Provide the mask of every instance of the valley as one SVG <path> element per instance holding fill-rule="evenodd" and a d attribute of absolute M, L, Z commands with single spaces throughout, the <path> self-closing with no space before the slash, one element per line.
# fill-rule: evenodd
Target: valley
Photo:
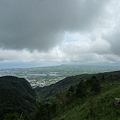
<path fill-rule="evenodd" d="M 38 86 L 41 87 L 47 86 L 53 84 L 54 84 L 59 81 L 63 79 L 68 76 L 72 76 L 84 74 L 88 74 L 101 73 L 105 72 L 116 71 L 120 70 L 120 65 L 116 64 L 64 64 L 56 66 L 40 67 L 24 68 L 18 68 L 4 69 L 0 69 L 0 76 L 16 76 L 21 78 L 25 78 L 31 85 L 34 88 Z"/>
<path fill-rule="evenodd" d="M 112 72 L 104 72 L 100 73 L 100 72 L 92 74 L 92 73 L 88 74 L 88 73 L 81 74 L 68 76 L 61 80 L 53 84 L 51 83 L 50 85 L 42 87 L 38 85 L 34 88 L 33 86 L 32 88 L 29 81 L 23 78 L 18 77 L 12 76 L 13 74 L 0 77 L 0 120 L 40 120 L 74 120 L 108 120 L 106 119 L 112 120 L 116 120 L 120 119 L 120 110 L 119 106 L 114 104 L 115 100 L 115 98 L 120 98 L 120 71 L 114 71 Z M 50 79 L 51 71 L 48 78 L 49 79 L 46 78 L 46 80 L 50 81 Z M 47 77 L 46 75 L 42 76 L 41 80 L 45 77 Z M 34 75 L 38 76 L 39 72 Z M 40 75 L 43 74 L 41 71 Z M 58 77 L 57 75 L 53 77 Z M 103 70 L 107 70 L 107 68 Z M 57 74 L 59 73 L 55 73 L 53 74 Z M 29 75 L 33 76 L 33 74 Z M 110 113 L 111 111 L 111 114 L 107 114 Z M 62 74 L 61 77 L 63 77 Z M 44 73 L 45 75 L 45 70 Z M 23 77 L 24 73 L 22 76 Z M 31 80 L 33 79 L 32 77 Z"/>

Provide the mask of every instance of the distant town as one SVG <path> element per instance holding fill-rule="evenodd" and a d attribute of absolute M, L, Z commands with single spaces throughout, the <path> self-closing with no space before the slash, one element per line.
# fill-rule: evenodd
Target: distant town
<path fill-rule="evenodd" d="M 15 76 L 19 77 L 24 78 L 30 83 L 33 88 L 37 87 L 38 86 L 42 87 L 50 85 L 55 83 L 63 79 L 68 76 L 71 76 L 83 74 L 87 74 L 98 73 L 105 72 L 116 71 L 120 70 L 120 66 L 118 65 L 108 64 L 110 65 L 78 65 L 75 64 L 71 65 L 61 65 L 57 66 L 43 67 L 24 68 L 18 68 L 4 69 L 0 69 L 0 76 L 6 76 L 10 75 L 11 76 Z"/>

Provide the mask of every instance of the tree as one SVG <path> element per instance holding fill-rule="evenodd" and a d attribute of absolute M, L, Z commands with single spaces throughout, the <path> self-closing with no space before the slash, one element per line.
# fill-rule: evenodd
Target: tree
<path fill-rule="evenodd" d="M 73 93 L 74 91 L 74 87 L 72 86 L 70 86 L 68 90 L 68 91 Z"/>
<path fill-rule="evenodd" d="M 98 80 L 96 79 L 93 83 L 92 88 L 91 86 L 91 91 L 95 93 L 96 94 L 98 94 L 101 90 L 100 84 Z"/>
<path fill-rule="evenodd" d="M 93 93 L 98 94 L 101 90 L 100 82 L 99 81 L 97 78 L 92 79 L 93 81 L 93 83 L 91 87 L 91 92 L 95 92 Z"/>
<path fill-rule="evenodd" d="M 75 93 L 77 97 L 83 98 L 86 97 L 86 86 L 84 81 L 79 81 L 81 82 L 77 85 L 76 92 L 77 93 Z"/>
<path fill-rule="evenodd" d="M 93 94 L 97 94 L 101 91 L 101 87 L 100 82 L 97 78 L 98 77 L 94 76 L 92 77 L 86 81 L 86 85 L 88 90 L 88 93 L 89 91 L 91 96 L 91 92 Z"/>
<path fill-rule="evenodd" d="M 67 99 L 68 97 L 68 102 L 72 101 L 73 99 L 74 101 L 74 94 L 75 90 L 74 86 L 70 86 L 66 94 Z"/>
<path fill-rule="evenodd" d="M 19 117 L 18 113 L 7 113 L 5 116 L 4 120 L 18 120 L 19 118 Z"/>

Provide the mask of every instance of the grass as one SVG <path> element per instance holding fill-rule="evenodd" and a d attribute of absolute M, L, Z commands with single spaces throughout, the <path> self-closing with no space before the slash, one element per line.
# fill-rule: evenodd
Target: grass
<path fill-rule="evenodd" d="M 120 107 L 114 105 L 114 99 L 116 98 L 120 98 L 120 82 L 116 82 L 112 83 L 105 83 L 101 85 L 102 87 L 101 93 L 95 96 L 92 96 L 87 98 L 83 101 L 80 99 L 77 100 L 64 108 L 64 110 L 59 112 L 52 120 L 120 120 Z"/>

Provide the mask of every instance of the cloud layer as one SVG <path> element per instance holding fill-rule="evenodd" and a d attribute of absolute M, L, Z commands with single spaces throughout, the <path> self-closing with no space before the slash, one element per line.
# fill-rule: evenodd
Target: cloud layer
<path fill-rule="evenodd" d="M 120 1 L 118 0 L 114 1 L 110 0 L 88 0 L 90 1 L 84 0 L 33 0 L 19 0 L 21 1 L 13 0 L 5 0 L 0 2 L 0 37 L 1 35 L 0 42 L 0 60 L 3 61 L 90 61 L 103 62 L 110 61 L 108 62 L 116 61 L 120 61 L 120 53 L 119 40 L 120 36 L 119 31 L 120 33 L 119 26 L 120 16 L 119 12 L 120 8 L 119 9 Z"/>

